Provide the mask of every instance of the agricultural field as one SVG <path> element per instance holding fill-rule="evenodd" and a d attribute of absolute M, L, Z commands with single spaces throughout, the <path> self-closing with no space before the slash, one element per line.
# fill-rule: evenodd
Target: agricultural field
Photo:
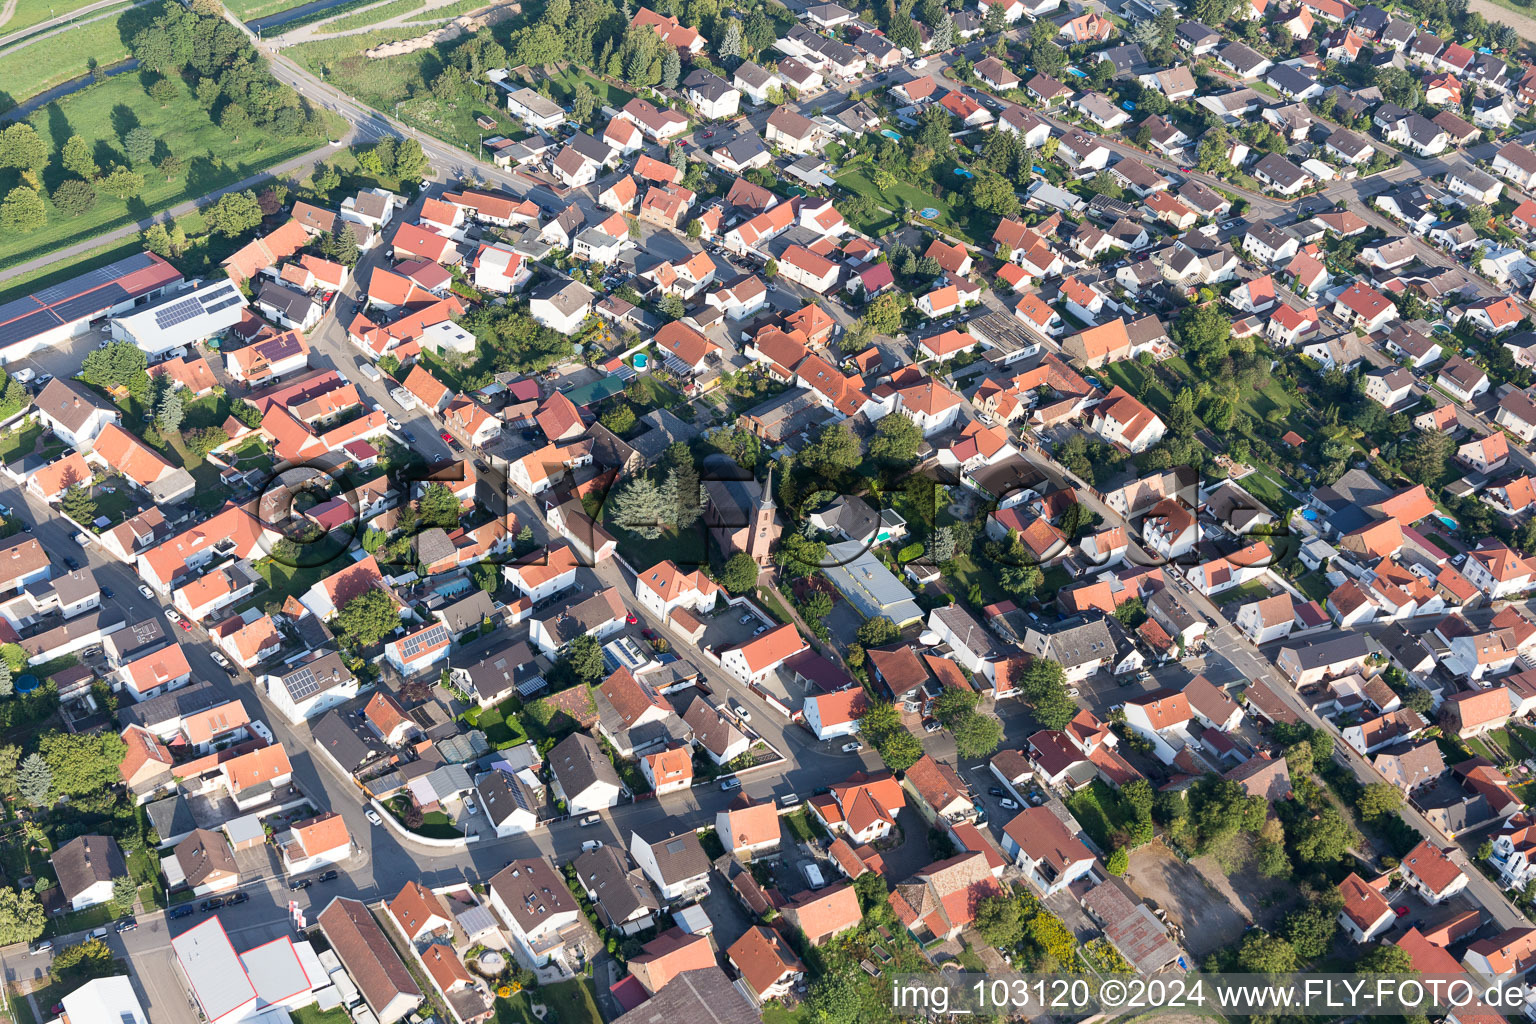
<path fill-rule="evenodd" d="M 30 122 L 57 150 L 71 135 L 79 135 L 93 145 L 98 164 L 127 163 L 121 153 L 122 137 L 135 126 L 144 125 L 159 138 L 165 150 L 180 157 L 184 168 L 170 181 L 151 168 L 142 195 L 126 202 L 103 194 L 88 212 L 70 218 L 49 204 L 47 224 L 29 233 L 10 232 L 0 238 L 0 268 L 26 261 L 56 249 L 82 241 L 238 181 L 311 150 L 322 140 L 307 138 L 279 139 L 257 129 L 246 130 L 237 141 L 214 125 L 187 93 L 164 108 L 149 98 L 136 75 L 124 75 L 100 83 L 38 110 Z M 19 181 L 16 170 L 0 171 L 0 195 L 10 191 Z M 45 188 L 55 188 L 60 173 L 55 162 L 42 174 Z"/>

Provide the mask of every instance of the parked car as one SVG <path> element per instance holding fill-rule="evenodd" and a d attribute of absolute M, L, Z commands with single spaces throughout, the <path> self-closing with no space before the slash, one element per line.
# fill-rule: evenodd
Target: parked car
<path fill-rule="evenodd" d="M 591 813 L 579 819 L 579 827 L 587 827 L 596 825 L 601 822 L 601 816 L 597 813 Z"/>
<path fill-rule="evenodd" d="M 225 900 L 221 897 L 213 897 L 203 901 L 199 906 L 200 910 L 206 912 L 219 909 L 225 905 Z"/>
<path fill-rule="evenodd" d="M 999 801 L 999 806 L 1008 810 L 1015 810 L 1019 806 L 1017 802 L 1008 798 L 1004 798 Z"/>
<path fill-rule="evenodd" d="M 297 891 L 309 888 L 312 883 L 311 880 L 305 879 L 299 879 L 301 880 L 296 880 L 290 884 L 290 891 Z"/>
<path fill-rule="evenodd" d="M 22 368 L 11 374 L 12 378 L 22 384 L 27 384 L 36 378 L 36 371 L 30 368 Z"/>
<path fill-rule="evenodd" d="M 602 848 L 605 843 L 601 840 L 591 840 L 583 842 L 581 847 L 583 852 L 590 852 Z"/>
<path fill-rule="evenodd" d="M 113 599 L 114 594 L 110 587 L 101 587 L 100 590 L 102 598 L 109 600 Z"/>
<path fill-rule="evenodd" d="M 366 818 L 375 826 L 383 826 L 383 820 L 374 809 L 370 808 L 365 811 Z"/>
<path fill-rule="evenodd" d="M 1001 799 L 1006 798 L 1006 793 L 999 787 L 990 787 L 988 790 L 989 795 Z"/>
<path fill-rule="evenodd" d="M 797 794 L 790 793 L 779 798 L 779 803 L 781 807 L 792 807 L 801 804 L 801 797 Z"/>
<path fill-rule="evenodd" d="M 165 609 L 165 615 L 168 620 L 174 623 L 178 623 L 182 621 L 181 615 L 173 609 Z"/>
<path fill-rule="evenodd" d="M 132 918 L 128 918 L 117 922 L 116 929 L 119 934 L 136 930 L 137 926 L 136 920 Z"/>
<path fill-rule="evenodd" d="M 860 751 L 862 748 L 862 744 L 856 741 L 844 744 L 841 749 L 843 753 L 852 753 Z"/>
<path fill-rule="evenodd" d="M 219 652 L 215 651 L 210 654 L 211 659 L 222 668 L 227 670 L 231 668 L 231 663 Z"/>
<path fill-rule="evenodd" d="M 141 595 L 148 599 L 153 600 L 155 599 L 155 593 L 146 585 L 141 584 L 137 588 Z"/>
<path fill-rule="evenodd" d="M 50 951 L 53 946 L 51 939 L 40 939 L 30 945 L 29 950 L 33 955 Z"/>
<path fill-rule="evenodd" d="M 739 778 L 732 777 L 720 781 L 720 789 L 723 791 L 733 791 L 741 788 L 741 782 Z"/>
<path fill-rule="evenodd" d="M 226 908 L 239 905 L 249 901 L 249 894 L 245 892 L 238 892 L 228 897 L 225 903 Z"/>
<path fill-rule="evenodd" d="M 329 869 L 318 876 L 316 881 L 323 883 L 333 881 L 339 877 L 339 872 L 335 869 Z"/>
<path fill-rule="evenodd" d="M 738 701 L 733 700 L 731 703 L 731 709 L 742 722 L 750 722 L 751 718 L 751 714 L 749 710 Z"/>
<path fill-rule="evenodd" d="M 931 734 L 938 731 L 943 727 L 935 719 L 926 719 L 923 723 L 923 728 L 925 732 Z"/>
<path fill-rule="evenodd" d="M 195 912 L 195 907 L 190 903 L 184 903 L 169 910 L 167 914 L 167 919 L 177 919 L 190 916 Z"/>

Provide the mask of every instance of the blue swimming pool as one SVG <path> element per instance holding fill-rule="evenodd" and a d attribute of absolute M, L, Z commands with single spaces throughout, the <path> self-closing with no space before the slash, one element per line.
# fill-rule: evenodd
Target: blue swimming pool
<path fill-rule="evenodd" d="M 901 141 L 902 137 L 899 133 L 887 128 L 888 129 L 882 129 L 880 134 L 892 140 Z"/>
<path fill-rule="evenodd" d="M 1315 522 L 1318 517 L 1316 510 L 1309 508 L 1301 510 L 1301 515 L 1304 520 L 1311 522 Z"/>
<path fill-rule="evenodd" d="M 967 169 L 959 167 L 956 167 L 953 172 L 955 175 L 965 179 L 971 179 L 975 177 L 974 174 Z"/>
<path fill-rule="evenodd" d="M 1065 70 L 1074 77 L 1085 78 L 1089 77 L 1087 73 L 1073 66 L 1068 66 Z"/>
<path fill-rule="evenodd" d="M 926 207 L 919 211 L 919 215 L 925 219 L 935 219 L 939 214 L 938 208 Z"/>
<path fill-rule="evenodd" d="M 1456 520 L 1443 515 L 1437 515 L 1436 518 L 1445 528 L 1453 530 L 1457 529 L 1459 525 Z"/>

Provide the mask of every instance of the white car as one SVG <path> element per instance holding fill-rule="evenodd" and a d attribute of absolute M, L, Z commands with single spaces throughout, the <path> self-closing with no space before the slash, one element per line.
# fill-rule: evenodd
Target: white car
<path fill-rule="evenodd" d="M 1081 694 L 1078 688 L 1073 687 L 1068 689 L 1068 693 L 1070 697 L 1077 697 Z"/>
<path fill-rule="evenodd" d="M 11 377 L 18 382 L 24 384 L 31 382 L 36 376 L 36 371 L 31 368 L 22 368 L 11 374 Z"/>
<path fill-rule="evenodd" d="M 463 807 L 466 815 L 471 816 L 477 813 L 476 805 L 474 803 L 472 799 L 466 798 L 463 802 Z"/>
<path fill-rule="evenodd" d="M 601 840 L 591 840 L 583 842 L 582 847 L 583 852 L 590 852 L 602 848 L 605 843 Z"/>
<path fill-rule="evenodd" d="M 751 714 L 749 710 L 744 707 L 740 702 L 732 701 L 732 709 L 741 721 L 746 722 L 750 722 L 751 718 Z"/>
<path fill-rule="evenodd" d="M 231 664 L 224 655 L 217 651 L 213 651 L 210 656 L 214 662 L 222 668 L 227 670 L 231 668 Z"/>
<path fill-rule="evenodd" d="M 383 825 L 382 819 L 374 809 L 370 808 L 365 811 L 366 818 L 374 825 L 379 826 Z"/>
<path fill-rule="evenodd" d="M 155 599 L 154 592 L 146 585 L 141 584 L 137 588 L 141 595 L 148 599 L 153 600 Z"/>
<path fill-rule="evenodd" d="M 1017 802 L 1009 798 L 1005 798 L 999 801 L 999 806 L 1004 809 L 1009 810 L 1013 810 L 1018 808 Z"/>
<path fill-rule="evenodd" d="M 392 399 L 403 408 L 411 408 L 414 404 L 414 396 L 403 387 L 395 387 L 390 390 L 389 394 Z"/>
<path fill-rule="evenodd" d="M 179 613 L 172 609 L 165 609 L 165 615 L 168 620 L 174 623 L 179 623 L 182 618 Z"/>
<path fill-rule="evenodd" d="M 852 753 L 860 751 L 862 748 L 862 744 L 856 741 L 854 742 L 846 743 L 841 748 L 842 752 L 847 753 Z"/>
<path fill-rule="evenodd" d="M 397 418 L 391 415 L 386 416 L 388 426 L 392 429 L 398 430 L 402 429 L 402 424 Z"/>

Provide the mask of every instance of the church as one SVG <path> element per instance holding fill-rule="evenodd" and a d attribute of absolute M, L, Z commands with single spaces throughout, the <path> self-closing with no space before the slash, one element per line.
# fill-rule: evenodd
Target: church
<path fill-rule="evenodd" d="M 766 483 L 761 484 L 754 480 L 709 480 L 705 482 L 707 501 L 704 517 L 710 536 L 725 558 L 744 551 L 760 566 L 767 566 L 782 530 L 776 518 L 776 508 L 772 491 L 772 472 L 770 467 Z"/>

